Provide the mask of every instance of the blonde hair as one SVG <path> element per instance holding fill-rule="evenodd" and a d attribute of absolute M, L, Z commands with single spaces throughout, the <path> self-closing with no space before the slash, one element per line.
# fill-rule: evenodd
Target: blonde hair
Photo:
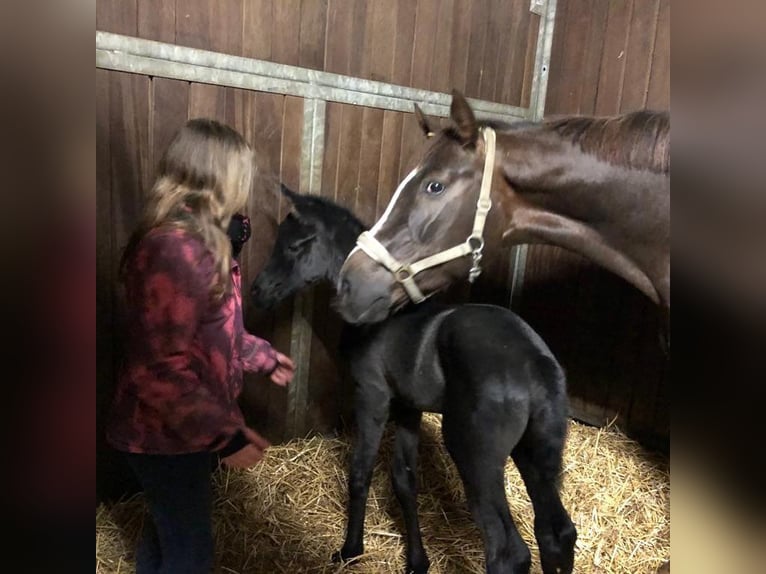
<path fill-rule="evenodd" d="M 245 208 L 253 179 L 253 152 L 249 145 L 237 131 L 211 119 L 194 119 L 187 122 L 174 137 L 160 162 L 158 176 L 150 192 L 140 224 L 131 237 L 123 257 L 121 267 L 124 273 L 126 263 L 142 238 L 153 229 L 163 227 L 184 229 L 198 236 L 212 253 L 217 273 L 211 287 L 211 296 L 221 298 L 230 288 L 231 243 L 226 231 L 232 215 Z"/>

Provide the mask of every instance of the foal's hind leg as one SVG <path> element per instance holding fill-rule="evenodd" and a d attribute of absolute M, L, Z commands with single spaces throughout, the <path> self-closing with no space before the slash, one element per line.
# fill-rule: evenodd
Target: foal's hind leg
<path fill-rule="evenodd" d="M 555 414 L 553 409 L 546 407 L 531 418 L 527 429 L 519 444 L 512 452 L 512 457 L 520 472 L 533 505 L 535 514 L 535 534 L 540 550 L 543 574 L 570 574 L 573 570 L 574 550 L 577 534 L 576 529 L 561 501 L 558 489 L 562 455 L 566 433 L 566 418 Z"/>
<path fill-rule="evenodd" d="M 417 480 L 416 473 L 420 424 L 422 413 L 418 410 L 399 408 L 394 411 L 394 420 L 397 425 L 395 439 L 394 455 L 392 471 L 392 483 L 395 494 L 402 509 L 407 537 L 407 557 L 406 574 L 424 574 L 428 571 L 430 563 L 422 543 L 417 510 Z"/>
<path fill-rule="evenodd" d="M 487 574 L 528 574 L 531 563 L 531 553 L 519 533 L 509 511 L 504 488 L 504 471 L 509 452 L 521 433 L 520 429 L 514 428 L 514 421 L 496 422 L 493 418 L 469 415 L 460 417 L 456 424 L 445 414 L 443 425 L 445 444 L 460 473 L 469 506 L 475 521 L 482 533 L 485 548 L 486 570 Z"/>

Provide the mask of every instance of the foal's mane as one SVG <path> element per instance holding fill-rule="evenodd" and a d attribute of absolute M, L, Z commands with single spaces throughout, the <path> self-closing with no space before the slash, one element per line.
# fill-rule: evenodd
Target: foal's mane
<path fill-rule="evenodd" d="M 341 232 L 361 233 L 366 227 L 352 212 L 343 206 L 329 199 L 320 196 L 302 195 L 300 197 L 298 210 L 301 213 L 323 223 L 330 232 L 334 234 Z"/>
<path fill-rule="evenodd" d="M 670 120 L 668 112 L 660 112 L 643 110 L 613 117 L 598 117 L 572 116 L 547 120 L 542 125 L 544 130 L 555 132 L 563 139 L 570 141 L 586 153 L 592 154 L 609 163 L 639 169 L 645 169 L 668 175 L 670 167 Z"/>

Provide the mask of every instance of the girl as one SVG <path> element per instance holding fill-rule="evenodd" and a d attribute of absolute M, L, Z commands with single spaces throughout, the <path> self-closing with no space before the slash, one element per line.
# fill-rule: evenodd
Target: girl
<path fill-rule="evenodd" d="M 242 371 L 270 374 L 272 382 L 284 386 L 291 380 L 294 368 L 291 359 L 273 349 L 269 343 L 245 332 L 243 325 L 239 268 L 232 258 L 232 244 L 226 232 L 233 215 L 245 208 L 252 181 L 253 155 L 248 143 L 233 129 L 212 120 L 190 120 L 174 138 L 161 161 L 159 175 L 151 191 L 141 223 L 129 241 L 120 269 L 126 287 L 128 318 L 126 359 L 118 382 L 106 439 L 125 455 L 143 488 L 153 521 L 146 526 L 136 556 L 138 574 L 154 572 L 191 574 L 209 572 L 213 562 L 211 469 L 216 455 L 228 466 L 243 468 L 256 464 L 269 443 L 246 426 L 236 400 L 242 387 Z"/>

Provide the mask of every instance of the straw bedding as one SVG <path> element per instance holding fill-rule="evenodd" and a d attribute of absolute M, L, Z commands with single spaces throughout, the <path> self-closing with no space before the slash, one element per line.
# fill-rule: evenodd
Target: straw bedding
<path fill-rule="evenodd" d="M 345 525 L 346 469 L 350 445 L 347 438 L 310 438 L 272 447 L 263 463 L 248 471 L 220 470 L 214 475 L 217 494 L 214 513 L 218 573 L 400 573 L 404 571 L 404 539 L 399 509 L 391 490 L 388 471 L 392 437 L 386 433 L 370 492 L 365 530 L 365 557 L 355 565 L 330 564 L 330 555 L 342 545 Z M 641 447 L 614 429 L 597 429 L 572 422 L 565 454 L 562 499 L 578 529 L 575 573 L 652 574 L 670 556 L 669 475 L 667 464 L 645 453 Z M 439 415 L 425 415 L 421 439 L 419 513 L 423 535 L 433 574 L 484 573 L 483 549 L 479 534 L 468 513 L 458 473 L 441 443 Z M 105 574 L 133 572 L 132 553 L 146 513 L 141 495 L 96 511 L 96 572 Z M 506 475 L 506 490 L 513 517 L 533 553 L 533 573 L 541 572 L 534 538 L 532 508 L 519 474 L 509 458 Z"/>

